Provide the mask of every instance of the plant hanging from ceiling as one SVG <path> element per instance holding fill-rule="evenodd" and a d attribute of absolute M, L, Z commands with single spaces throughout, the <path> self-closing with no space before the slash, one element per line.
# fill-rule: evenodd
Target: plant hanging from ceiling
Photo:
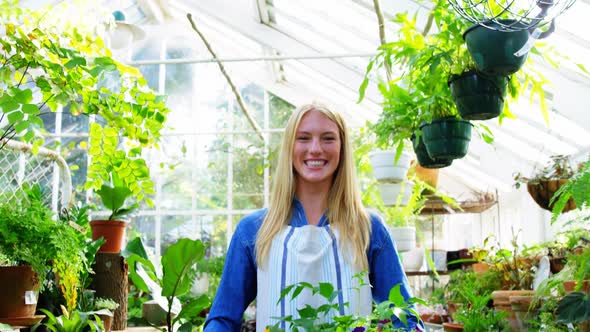
<path fill-rule="evenodd" d="M 34 152 L 44 143 L 43 136 L 44 124 L 40 117 L 47 113 L 67 109 L 74 116 L 96 116 L 96 122 L 90 124 L 88 151 L 91 159 L 85 187 L 97 189 L 104 183 L 109 181 L 109 172 L 115 172 L 122 178 L 138 200 L 145 199 L 148 205 L 153 205 L 147 195 L 154 194 L 153 183 L 150 179 L 149 170 L 141 156 L 143 149 L 157 147 L 169 111 L 164 102 L 164 98 L 153 93 L 139 71 L 115 61 L 101 39 L 86 32 L 83 28 L 70 27 L 62 21 L 59 25 L 51 23 L 57 10 L 47 8 L 45 13 L 24 11 L 18 8 L 15 1 L 2 0 L 0 4 L 0 47 L 0 85 L 4 86 L 0 93 L 1 116 L 4 126 L 0 129 L 1 145 L 10 139 L 18 139 L 32 144 Z M 115 88 L 106 88 L 107 79 L 115 79 Z"/>
<path fill-rule="evenodd" d="M 418 25 L 417 16 L 411 17 L 407 13 L 397 14 L 392 20 L 399 25 L 398 35 L 395 41 L 385 43 L 383 38 L 377 55 L 371 59 L 367 67 L 365 78 L 359 89 L 359 101 L 363 99 L 365 91 L 373 74 L 378 74 L 381 68 L 392 68 L 393 73 L 388 75 L 387 81 L 380 81 L 378 86 L 383 98 L 383 112 L 378 122 L 371 125 L 377 136 L 379 146 L 383 148 L 393 147 L 400 151 L 405 143 L 414 135 L 421 138 L 422 131 L 419 127 L 424 123 L 429 123 L 434 119 L 446 117 L 461 117 L 448 84 L 461 76 L 473 71 L 475 67 L 463 39 L 463 33 L 469 25 L 456 14 L 446 0 L 436 0 L 423 30 Z M 510 111 L 509 102 L 518 98 L 528 91 L 532 102 L 535 98 L 540 106 L 544 120 L 548 122 L 548 107 L 545 100 L 545 86 L 550 82 L 532 65 L 533 59 L 545 61 L 555 67 L 559 66 L 555 59 L 562 58 L 553 48 L 538 41 L 530 51 L 536 57 L 528 56 L 524 69 L 502 80 L 508 80 L 506 92 L 501 88 L 498 96 L 493 97 L 502 111 L 499 118 L 500 124 L 504 118 L 516 118 Z M 476 127 L 484 140 L 489 143 L 493 140 L 493 132 L 486 126 L 479 122 Z M 505 83 L 493 79 L 490 84 Z M 472 119 L 481 119 L 488 116 L 476 117 Z M 507 102 L 502 102 L 506 93 Z"/>

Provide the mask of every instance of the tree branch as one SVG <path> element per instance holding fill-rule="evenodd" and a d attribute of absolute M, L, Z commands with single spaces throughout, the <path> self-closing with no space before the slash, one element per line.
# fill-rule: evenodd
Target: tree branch
<path fill-rule="evenodd" d="M 27 65 L 19 82 L 17 86 L 17 88 L 20 87 L 20 86 L 22 82 L 25 77 L 30 65 L 30 62 L 27 62 Z"/>
<path fill-rule="evenodd" d="M 426 36 L 431 28 L 433 23 L 434 18 L 434 14 L 431 12 L 428 17 L 428 19 L 424 29 L 422 33 L 423 36 Z"/>
<path fill-rule="evenodd" d="M 253 128 L 262 140 L 264 141 L 264 137 L 260 128 L 257 124 L 252 117 L 250 113 L 247 109 L 241 97 L 239 92 L 236 87 L 227 73 L 223 65 L 220 61 L 216 61 L 223 75 L 226 79 L 231 88 L 242 111 Z M 194 22 L 190 13 L 188 12 L 187 17 L 193 29 L 199 36 L 212 56 L 214 60 L 218 60 L 216 55 L 202 33 L 198 30 Z"/>
<path fill-rule="evenodd" d="M 380 8 L 379 0 L 373 0 L 374 5 L 374 9 L 378 20 L 378 24 L 380 40 L 381 45 L 385 45 L 386 43 L 385 27 L 383 15 Z M 386 72 L 386 76 L 389 83 L 392 79 L 392 71 L 390 63 L 387 58 L 386 60 L 385 58 L 384 63 Z"/>
<path fill-rule="evenodd" d="M 40 111 L 43 106 L 46 106 L 44 105 L 56 95 L 54 94 L 53 93 L 50 97 L 41 104 L 40 105 L 39 107 L 38 105 L 39 111 Z"/>

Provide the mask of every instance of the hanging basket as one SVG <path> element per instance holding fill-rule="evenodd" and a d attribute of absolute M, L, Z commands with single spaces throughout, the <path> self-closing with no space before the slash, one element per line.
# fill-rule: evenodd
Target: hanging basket
<path fill-rule="evenodd" d="M 508 82 L 508 78 L 504 76 L 489 76 L 480 74 L 476 71 L 472 70 L 459 75 L 453 75 L 449 80 L 448 84 L 459 113 L 463 119 L 470 120 L 486 120 L 494 118 L 500 115 L 504 106 L 504 99 Z"/>
<path fill-rule="evenodd" d="M 472 26 L 465 31 L 463 37 L 473 60 L 478 70 L 487 74 L 505 76 L 510 75 L 518 71 L 523 65 L 527 58 L 528 52 L 521 56 L 516 56 L 515 52 L 519 51 L 529 39 L 529 30 L 510 31 L 510 32 L 495 30 L 493 29 L 501 27 L 498 23 L 505 25 L 516 25 L 515 20 L 498 20 L 497 22 L 489 21 L 482 23 L 487 26 L 477 24 Z"/>
<path fill-rule="evenodd" d="M 552 211 L 554 205 L 549 203 L 551 199 L 557 190 L 569 180 L 565 179 L 557 179 L 555 180 L 540 181 L 539 183 L 527 183 L 527 190 L 536 203 L 542 208 L 549 211 Z M 573 198 L 570 198 L 564 208 L 562 212 L 567 212 L 576 208 Z"/>
<path fill-rule="evenodd" d="M 432 158 L 429 156 L 425 146 L 423 138 L 417 139 L 412 134 L 411 140 L 413 144 L 413 148 L 415 153 L 418 160 L 419 165 L 425 168 L 433 169 L 442 168 L 452 165 L 452 159 L 436 158 Z"/>
<path fill-rule="evenodd" d="M 422 131 L 424 144 L 430 158 L 437 159 L 459 159 L 464 157 L 467 153 L 469 144 L 471 137 L 472 124 L 468 121 L 455 118 L 444 118 L 434 120 L 430 123 L 421 125 L 420 127 Z"/>

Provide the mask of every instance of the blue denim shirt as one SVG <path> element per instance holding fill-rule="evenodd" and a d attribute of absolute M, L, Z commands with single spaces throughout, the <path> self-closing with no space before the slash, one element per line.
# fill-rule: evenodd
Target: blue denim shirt
<path fill-rule="evenodd" d="M 249 304 L 256 298 L 257 290 L 257 266 L 255 256 L 255 248 L 256 236 L 267 211 L 265 208 L 246 216 L 240 221 L 233 235 L 226 257 L 223 274 L 212 306 L 204 327 L 205 332 L 227 331 L 240 332 L 243 313 Z M 388 299 L 390 289 L 396 285 L 401 283 L 401 292 L 405 299 L 411 298 L 410 289 L 397 252 L 389 234 L 378 216 L 371 215 L 372 228 L 369 247 L 367 253 L 369 268 L 369 280 L 372 286 L 372 293 L 374 301 L 379 303 Z M 294 213 L 290 225 L 294 227 L 300 227 L 308 224 L 304 213 Z M 408 317 L 408 330 L 416 329 L 416 317 Z M 292 208 L 303 211 L 303 207 L 299 201 L 295 200 Z M 394 321 L 394 326 L 400 328 L 406 327 L 399 321 Z M 302 215 L 303 219 L 295 216 Z"/>

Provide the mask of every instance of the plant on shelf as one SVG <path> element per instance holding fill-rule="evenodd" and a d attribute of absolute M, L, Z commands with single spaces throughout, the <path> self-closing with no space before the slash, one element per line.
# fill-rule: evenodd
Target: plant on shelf
<path fill-rule="evenodd" d="M 0 60 L 3 64 L 0 68 L 0 106 L 5 125 L 0 131 L 0 148 L 10 139 L 18 139 L 32 143 L 34 152 L 44 144 L 43 136 L 44 124 L 40 116 L 57 111 L 68 111 L 75 116 L 96 116 L 97 121 L 90 124 L 89 143 L 80 143 L 80 148 L 87 148 L 91 160 L 84 189 L 99 189 L 102 184 L 109 181 L 109 172 L 117 173 L 139 202 L 145 199 L 147 205 L 154 205 L 148 196 L 154 192 L 149 170 L 142 156 L 143 149 L 157 147 L 170 109 L 165 106 L 164 97 L 153 94 L 139 70 L 119 63 L 112 58 L 102 39 L 94 34 L 96 27 L 91 24 L 97 20 L 80 19 L 82 24 L 74 26 L 69 21 L 79 19 L 77 15 L 68 15 L 71 3 L 62 3 L 42 12 L 32 12 L 15 6 L 13 1 L 0 0 L 0 30 L 4 32 L 0 41 Z M 123 137 L 126 144 L 120 144 Z"/>
<path fill-rule="evenodd" d="M 536 172 L 530 177 L 526 177 L 519 173 L 514 174 L 515 186 L 518 189 L 522 183 L 526 183 L 529 194 L 541 208 L 551 211 L 553 209 L 555 199 L 559 199 L 560 196 L 554 196 L 557 192 L 574 174 L 574 169 L 571 165 L 568 156 L 562 155 L 552 155 L 546 166 Z M 575 202 L 570 195 L 567 199 L 560 201 L 561 212 L 566 212 L 576 208 Z M 587 190 L 585 187 L 583 190 Z"/>
<path fill-rule="evenodd" d="M 60 277 L 58 285 L 65 298 L 68 311 L 75 308 L 79 283 L 79 274 L 84 267 L 85 257 L 78 255 L 84 245 L 79 242 L 79 231 L 61 220 L 54 220 L 52 211 L 47 207 L 44 201 L 46 197 L 38 185 L 29 186 L 23 184 L 23 189 L 17 192 L 11 197 L 4 196 L 0 201 L 0 252 L 3 258 L 1 263 L 5 266 L 0 269 L 4 273 L 26 273 L 15 275 L 16 279 L 5 279 L 7 275 L 3 276 L 4 283 L 0 289 L 1 297 L 8 305 L 10 294 L 16 295 L 16 303 L 22 303 L 20 317 L 31 317 L 35 311 L 36 295 L 31 294 L 32 298 L 27 298 L 27 305 L 23 304 L 22 296 L 27 291 L 37 292 L 44 287 L 45 276 L 51 270 Z M 0 317 L 9 317 L 8 313 L 1 311 Z M 2 305 L 2 309 L 8 308 Z"/>
<path fill-rule="evenodd" d="M 126 201 L 132 196 L 132 192 L 118 176 L 116 173 L 111 173 L 112 185 L 102 184 L 101 188 L 96 191 L 104 207 L 110 211 L 107 220 L 94 220 L 90 223 L 92 230 L 92 236 L 94 240 L 104 238 L 105 242 L 98 251 L 102 252 L 117 253 L 121 251 L 124 231 L 126 224 L 121 218 L 131 213 L 138 208 L 138 204 L 125 205 Z"/>

